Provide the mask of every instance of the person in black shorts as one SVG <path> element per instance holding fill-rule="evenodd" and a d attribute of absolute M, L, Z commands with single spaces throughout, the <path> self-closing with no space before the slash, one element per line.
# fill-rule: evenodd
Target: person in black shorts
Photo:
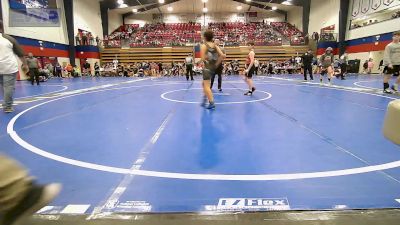
<path fill-rule="evenodd" d="M 249 42 L 248 44 L 250 52 L 249 53 L 246 59 L 245 76 L 245 80 L 249 88 L 249 91 L 244 94 L 249 96 L 253 94 L 253 93 L 256 89 L 254 86 L 253 82 L 252 77 L 256 70 L 256 68 L 254 64 L 255 60 L 254 44 L 253 42 Z"/>
<path fill-rule="evenodd" d="M 303 69 L 304 76 L 304 80 L 307 81 L 307 73 L 309 73 L 311 81 L 312 80 L 314 80 L 313 76 L 312 67 L 313 60 L 314 56 L 313 57 L 312 51 L 310 48 L 307 52 L 302 55 Z"/>
<path fill-rule="evenodd" d="M 193 73 L 193 66 L 194 60 L 192 55 L 191 53 L 185 58 L 186 72 L 186 78 L 188 82 L 189 80 L 189 75 L 191 79 L 192 82 L 194 80 L 193 75 L 194 71 Z"/>
<path fill-rule="evenodd" d="M 348 54 L 349 53 L 345 52 L 344 53 L 340 58 L 340 74 L 341 80 L 345 80 L 345 76 L 343 76 L 347 73 L 348 59 Z"/>
<path fill-rule="evenodd" d="M 326 73 L 328 75 L 328 79 L 329 85 L 332 85 L 332 78 L 334 74 L 334 67 L 333 69 L 334 58 L 333 49 L 330 47 L 328 47 L 325 52 L 320 58 L 319 61 L 321 66 L 320 81 L 321 85 L 323 82 L 323 77 Z"/>
<path fill-rule="evenodd" d="M 393 35 L 393 41 L 385 47 L 384 57 L 383 61 L 384 59 L 383 65 L 385 66 L 383 72 L 384 73 L 383 90 L 384 93 L 389 93 L 398 92 L 398 87 L 400 83 L 400 78 L 399 74 L 400 70 L 400 32 L 395 32 Z M 396 77 L 397 77 L 396 84 L 392 85 L 391 90 L 389 89 L 390 85 L 389 84 L 390 76 L 392 75 Z"/>
<path fill-rule="evenodd" d="M 203 82 L 202 84 L 205 97 L 203 102 L 201 106 L 206 106 L 206 102 L 208 98 L 209 104 L 206 108 L 209 109 L 214 109 L 215 105 L 213 95 L 210 87 L 211 85 L 211 77 L 215 72 L 219 65 L 223 61 L 224 55 L 220 49 L 213 41 L 214 33 L 210 30 L 208 30 L 203 33 L 204 42 L 201 46 L 201 58 L 204 63 L 203 76 Z"/>

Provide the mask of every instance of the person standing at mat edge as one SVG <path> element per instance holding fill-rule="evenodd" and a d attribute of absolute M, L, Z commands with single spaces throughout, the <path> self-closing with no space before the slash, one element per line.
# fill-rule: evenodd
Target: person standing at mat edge
<path fill-rule="evenodd" d="M 222 91 L 222 78 L 223 66 L 223 62 L 221 62 L 217 68 L 215 72 L 212 76 L 211 81 L 211 90 L 214 84 L 215 76 L 218 76 L 218 89 L 221 93 Z M 219 39 L 216 39 L 214 42 L 216 46 L 219 46 L 221 50 L 221 51 L 224 55 L 226 54 L 224 49 L 220 47 L 220 42 Z"/>
<path fill-rule="evenodd" d="M 25 59 L 23 50 L 15 39 L 5 34 L 1 30 L 0 35 L 0 86 L 3 92 L 4 100 L 2 105 L 4 113 L 10 113 L 14 111 L 13 106 L 13 96 L 15 88 L 16 79 L 18 71 L 18 62 L 16 56 L 22 61 L 22 68 L 23 72 L 27 72 L 28 70 L 26 59 Z M 2 27 L 1 23 L 0 27 Z"/>
<path fill-rule="evenodd" d="M 385 47 L 384 56 L 384 63 L 383 61 L 384 69 L 383 92 L 385 93 L 389 93 L 398 92 L 398 87 L 400 83 L 400 78 L 399 74 L 400 70 L 400 31 L 393 33 L 393 41 Z M 389 89 L 390 85 L 389 84 L 390 76 L 392 75 L 396 77 L 397 77 L 396 83 L 390 87 L 392 90 Z"/>
<path fill-rule="evenodd" d="M 188 82 L 189 78 L 189 74 L 190 76 L 190 77 L 192 81 L 194 80 L 193 75 L 193 62 L 194 60 L 191 52 L 185 59 L 186 71 L 186 77 Z"/>
<path fill-rule="evenodd" d="M 250 52 L 249 53 L 246 59 L 245 72 L 244 70 L 245 76 L 245 81 L 247 84 L 249 88 L 249 91 L 244 94 L 249 96 L 253 94 L 253 93 L 256 89 L 254 86 L 253 82 L 252 77 L 255 72 L 256 68 L 254 64 L 255 60 L 254 44 L 253 42 L 249 42 L 248 44 Z"/>
<path fill-rule="evenodd" d="M 210 30 L 208 30 L 203 33 L 204 42 L 201 46 L 201 59 L 204 64 L 203 75 L 203 84 L 204 98 L 202 106 L 206 106 L 206 102 L 208 98 L 209 104 L 206 109 L 214 109 L 215 107 L 214 98 L 210 87 L 211 85 L 211 76 L 215 73 L 217 68 L 222 61 L 224 57 L 224 55 L 220 49 L 213 41 L 214 33 Z"/>
<path fill-rule="evenodd" d="M 307 72 L 309 73 L 311 81 L 312 80 L 314 80 L 313 75 L 312 66 L 314 55 L 313 57 L 312 50 L 310 49 L 305 53 L 303 54 L 301 58 L 302 58 L 304 70 L 304 80 L 307 81 Z"/>
<path fill-rule="evenodd" d="M 38 67 L 39 69 L 39 63 L 37 58 L 33 57 L 33 55 L 32 53 L 28 53 L 28 58 L 26 59 L 29 69 L 29 73 L 31 81 L 31 84 L 34 85 L 35 79 L 38 86 L 39 84 L 40 86 L 39 76 L 39 72 Z"/>
<path fill-rule="evenodd" d="M 339 62 L 340 60 L 340 74 L 341 80 L 345 80 L 345 78 L 344 74 L 347 73 L 348 59 L 348 54 L 347 52 L 343 52 L 345 53 L 341 56 Z"/>

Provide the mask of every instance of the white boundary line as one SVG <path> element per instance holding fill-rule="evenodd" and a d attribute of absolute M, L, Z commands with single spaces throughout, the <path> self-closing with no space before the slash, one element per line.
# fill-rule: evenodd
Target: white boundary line
<path fill-rule="evenodd" d="M 357 81 L 359 82 L 354 82 L 353 84 L 358 87 L 365 88 L 372 90 L 381 90 L 381 89 L 370 87 L 358 84 L 361 83 L 370 82 L 372 81 Z"/>
<path fill-rule="evenodd" d="M 334 85 L 330 86 L 324 84 L 322 85 L 318 83 L 305 82 L 301 82 L 288 79 L 286 80 L 289 81 L 297 83 L 297 84 L 274 83 L 270 83 L 272 84 L 284 86 L 287 85 L 293 85 L 306 87 L 317 88 L 321 88 L 337 90 L 346 91 L 350 92 L 363 94 L 381 97 L 390 99 L 395 100 L 400 99 L 381 94 L 377 94 L 368 92 L 366 91 L 371 91 L 371 89 L 362 89 L 351 87 L 342 86 L 338 86 Z M 275 78 L 271 77 L 271 79 L 284 80 L 286 79 L 281 78 Z M 269 83 L 267 82 L 258 82 L 261 83 Z"/>
<path fill-rule="evenodd" d="M 26 96 L 15 98 L 15 100 L 24 99 L 28 98 L 37 97 L 45 95 L 52 94 L 64 91 L 68 89 L 68 86 L 60 85 L 40 85 L 43 86 L 57 86 L 62 87 L 62 89 L 54 91 L 44 93 L 35 95 L 27 96 Z M 25 85 L 23 86 L 27 86 L 29 85 Z"/>
<path fill-rule="evenodd" d="M 94 208 L 93 212 L 88 219 L 94 219 L 100 217 L 105 213 L 106 215 L 109 211 L 114 209 L 118 206 L 119 200 L 123 194 L 124 194 L 128 187 L 132 182 L 135 176 L 134 174 L 130 174 L 125 174 L 124 178 L 114 190 L 112 194 L 102 203 L 98 206 Z M 153 135 L 142 148 L 138 154 L 138 158 L 134 161 L 132 166 L 131 166 L 130 170 L 140 170 L 149 155 L 151 150 L 154 145 L 158 140 L 177 109 L 173 107 L 169 112 Z M 188 86 L 191 87 L 192 85 Z"/>
<path fill-rule="evenodd" d="M 14 129 L 15 122 L 20 116 L 33 109 L 46 104 L 66 98 L 90 93 L 107 91 L 111 89 L 104 89 L 91 92 L 80 93 L 75 95 L 66 96 L 41 103 L 25 110 L 11 119 L 7 126 L 7 131 L 11 138 L 18 144 L 24 148 L 34 153 L 53 160 L 72 165 L 84 168 L 114 173 L 135 175 L 153 177 L 178 179 L 199 180 L 250 181 L 283 180 L 309 179 L 314 178 L 331 177 L 357 174 L 381 171 L 400 167 L 400 160 L 392 162 L 377 165 L 348 169 L 328 171 L 303 173 L 280 174 L 242 175 L 214 174 L 199 174 L 177 173 L 143 170 L 133 170 L 90 163 L 72 159 L 61 156 L 45 151 L 30 144 L 21 138 Z M 338 89 L 336 90 L 346 91 L 392 99 L 391 97 L 361 92 L 322 86 L 298 85 L 301 86 L 319 88 Z M 122 88 L 114 88 L 110 90 L 124 89 Z"/>
<path fill-rule="evenodd" d="M 28 98 L 37 97 L 45 95 L 52 94 L 64 91 L 68 89 L 68 86 L 60 85 L 51 85 L 54 86 L 59 86 L 64 87 L 60 90 L 54 91 L 41 94 L 35 95 L 27 96 L 16 98 L 17 99 L 24 99 Z"/>
<path fill-rule="evenodd" d="M 256 102 L 263 101 L 270 99 L 272 96 L 273 95 L 267 92 L 263 91 L 256 90 L 259 92 L 267 94 L 267 97 L 260 99 L 246 101 L 234 102 L 217 102 L 214 104 L 219 105 L 238 104 L 252 103 Z M 161 98 L 165 100 L 179 103 L 194 104 L 199 104 L 202 102 L 185 101 L 177 100 L 166 97 L 168 94 L 180 91 L 187 91 L 187 89 L 177 89 L 179 90 L 174 90 L 166 92 L 161 95 Z M 245 90 L 247 89 L 235 88 L 224 88 L 224 90 Z M 202 90 L 202 88 L 192 88 L 189 90 Z"/>

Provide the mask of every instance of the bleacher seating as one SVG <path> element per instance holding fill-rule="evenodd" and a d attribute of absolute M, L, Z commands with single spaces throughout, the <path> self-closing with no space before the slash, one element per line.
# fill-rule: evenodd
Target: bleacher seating
<path fill-rule="evenodd" d="M 110 63 L 117 57 L 120 63 L 139 63 L 147 61 L 150 62 L 161 62 L 165 64 L 169 64 L 172 62 L 179 62 L 183 63 L 185 58 L 189 53 L 193 53 L 193 47 L 156 48 L 132 48 L 128 49 L 114 48 L 108 48 L 103 50 L 101 54 L 102 63 Z M 256 58 L 260 61 L 283 61 L 304 53 L 308 50 L 308 46 L 255 46 Z M 245 60 L 249 50 L 247 47 L 224 47 L 227 55 L 226 61 L 238 60 L 241 66 L 244 66 Z"/>
<path fill-rule="evenodd" d="M 214 32 L 215 38 L 222 40 L 225 44 L 225 46 L 236 46 L 245 45 L 247 42 L 252 41 L 257 45 L 262 46 L 266 45 L 273 46 L 278 46 L 282 44 L 282 39 L 274 32 L 273 27 L 265 23 L 250 23 L 232 22 L 230 23 L 209 23 L 208 28 Z"/>
<path fill-rule="evenodd" d="M 105 47 L 121 47 L 125 41 L 130 47 L 154 47 L 177 46 L 185 46 L 190 43 L 200 42 L 201 38 L 201 25 L 197 23 L 181 23 L 169 24 L 161 23 L 159 24 L 146 24 L 145 26 L 140 28 L 137 26 L 127 30 L 122 30 L 120 29 L 110 35 L 106 38 L 104 43 Z"/>
<path fill-rule="evenodd" d="M 155 47 L 178 46 L 189 46 L 201 41 L 201 25 L 197 23 L 180 23 L 170 24 L 161 23 L 157 24 L 146 24 L 143 28 L 136 24 L 123 25 L 111 34 L 104 38 L 104 46 L 107 48 L 132 47 Z M 225 23 L 209 23 L 208 28 L 214 31 L 215 37 L 221 40 L 225 46 L 237 46 L 246 45 L 249 41 L 253 41 L 256 46 L 281 46 L 283 39 L 288 40 L 295 45 L 300 45 L 304 44 L 304 37 L 302 32 L 289 23 L 283 22 L 273 22 L 269 24 L 262 22 L 254 23 L 229 22 Z"/>
<path fill-rule="evenodd" d="M 290 38 L 294 36 L 301 37 L 303 36 L 303 33 L 298 29 L 292 25 L 288 23 L 284 22 L 271 22 L 271 26 L 278 32 L 282 34 L 284 36 L 290 39 Z"/>

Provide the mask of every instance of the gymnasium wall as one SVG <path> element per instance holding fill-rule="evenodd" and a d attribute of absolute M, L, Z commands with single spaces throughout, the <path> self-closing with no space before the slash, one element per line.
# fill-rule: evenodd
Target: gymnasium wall
<path fill-rule="evenodd" d="M 13 36 L 18 42 L 24 50 L 26 54 L 29 53 L 33 53 L 34 56 L 41 57 L 57 57 L 57 61 L 62 65 L 66 64 L 70 62 L 69 60 L 68 45 L 34 39 L 16 36 Z M 95 61 L 99 62 L 100 57 L 99 50 L 97 46 L 76 46 L 76 64 L 79 68 L 81 58 L 82 59 L 88 59 L 92 67 L 93 67 Z M 26 79 L 26 77 L 22 76 L 19 78 L 22 80 Z M 91 70 L 94 71 L 94 68 Z"/>
<path fill-rule="evenodd" d="M 335 25 L 335 33 L 339 33 L 339 18 L 340 0 L 311 0 L 310 14 L 309 25 L 309 32 L 311 35 L 314 31 L 320 33 L 320 30 L 325 27 L 332 26 L 330 25 Z"/>
<path fill-rule="evenodd" d="M 398 31 L 400 30 L 400 18 L 390 20 L 362 27 L 350 30 L 348 25 L 347 31 L 346 40 L 350 40 L 369 36 L 374 35 L 378 35 L 384 33 Z M 350 20 L 349 23 L 347 24 L 350 24 Z"/>
<path fill-rule="evenodd" d="M 303 8 L 301 7 L 292 7 L 294 8 L 289 11 L 288 12 L 288 22 L 291 24 L 296 26 L 299 30 L 303 31 Z"/>
<path fill-rule="evenodd" d="M 383 58 L 383 53 L 386 45 L 392 41 L 392 32 L 400 30 L 400 18 L 395 19 L 382 22 L 354 29 L 350 29 L 351 20 L 358 18 L 376 20 L 374 19 L 380 20 L 379 15 L 373 14 L 394 6 L 399 5 L 399 1 L 394 1 L 387 5 L 383 4 L 383 1 L 371 1 L 372 3 L 368 5 L 368 2 L 359 0 L 350 0 L 349 5 L 350 3 L 346 33 L 346 41 L 347 45 L 346 49 L 349 54 L 350 59 L 361 59 L 360 72 L 362 71 L 362 63 L 370 58 L 374 60 L 375 64 L 373 69 L 373 73 L 379 73 L 379 63 Z"/>
<path fill-rule="evenodd" d="M 349 54 L 349 59 L 357 59 L 361 60 L 360 71 L 361 73 L 362 69 L 362 63 L 370 58 L 374 59 L 375 65 L 372 73 L 378 73 L 378 67 L 379 63 L 383 58 L 383 52 L 387 44 L 391 43 L 392 37 L 392 32 L 384 33 L 385 34 L 375 35 L 369 36 L 346 41 L 346 50 Z M 331 47 L 334 49 L 336 56 L 338 53 L 338 42 L 321 42 L 318 47 L 319 47 L 317 53 L 321 56 L 327 47 Z"/>
<path fill-rule="evenodd" d="M 103 31 L 101 21 L 99 0 L 74 0 L 73 4 L 75 5 L 73 9 L 74 13 L 74 35 L 78 34 L 78 29 L 80 29 L 91 32 L 94 37 L 98 36 L 102 38 Z"/>
<path fill-rule="evenodd" d="M 374 35 L 370 36 L 346 41 L 347 46 L 346 50 L 349 54 L 349 58 L 354 59 L 361 59 L 361 64 L 366 60 L 370 58 L 374 60 L 375 64 L 373 72 L 378 74 L 378 67 L 379 63 L 383 58 L 383 53 L 386 45 L 390 43 L 392 39 L 392 32 L 386 33 L 378 35 Z M 362 71 L 362 65 L 360 65 L 360 71 Z"/>
<path fill-rule="evenodd" d="M 153 21 L 153 14 L 142 14 L 138 15 L 133 15 L 125 18 L 125 24 L 139 24 L 140 27 L 142 27 L 146 24 L 148 23 L 152 23 Z"/>
<path fill-rule="evenodd" d="M 256 17 L 248 17 L 244 14 L 241 15 L 237 13 L 225 13 L 211 14 L 213 13 L 207 14 L 205 17 L 201 14 L 165 14 L 162 20 L 166 23 L 186 23 L 192 21 L 199 23 L 204 24 L 204 21 L 207 24 L 211 22 L 247 22 L 245 21 L 259 22 L 265 20 L 272 22 L 277 21 L 284 21 L 284 16 L 280 14 L 276 13 L 264 13 L 258 12 Z M 139 14 L 133 15 L 125 18 L 125 24 L 139 24 L 142 26 L 147 23 L 157 22 L 157 20 L 153 20 L 153 14 Z"/>
<path fill-rule="evenodd" d="M 108 30 L 109 34 L 110 34 L 115 30 L 120 27 L 123 23 L 122 15 L 115 11 L 111 11 L 113 10 L 109 11 L 108 12 Z M 101 24 L 101 19 L 100 22 Z"/>
<path fill-rule="evenodd" d="M 63 44 L 67 44 L 68 42 L 65 17 L 64 10 L 63 0 L 57 0 L 57 7 L 60 8 L 60 24 L 62 24 L 58 27 L 9 27 L 9 1 L 2 0 L 2 7 L 4 27 L 4 31 L 8 34 L 40 40 L 46 41 Z"/>

